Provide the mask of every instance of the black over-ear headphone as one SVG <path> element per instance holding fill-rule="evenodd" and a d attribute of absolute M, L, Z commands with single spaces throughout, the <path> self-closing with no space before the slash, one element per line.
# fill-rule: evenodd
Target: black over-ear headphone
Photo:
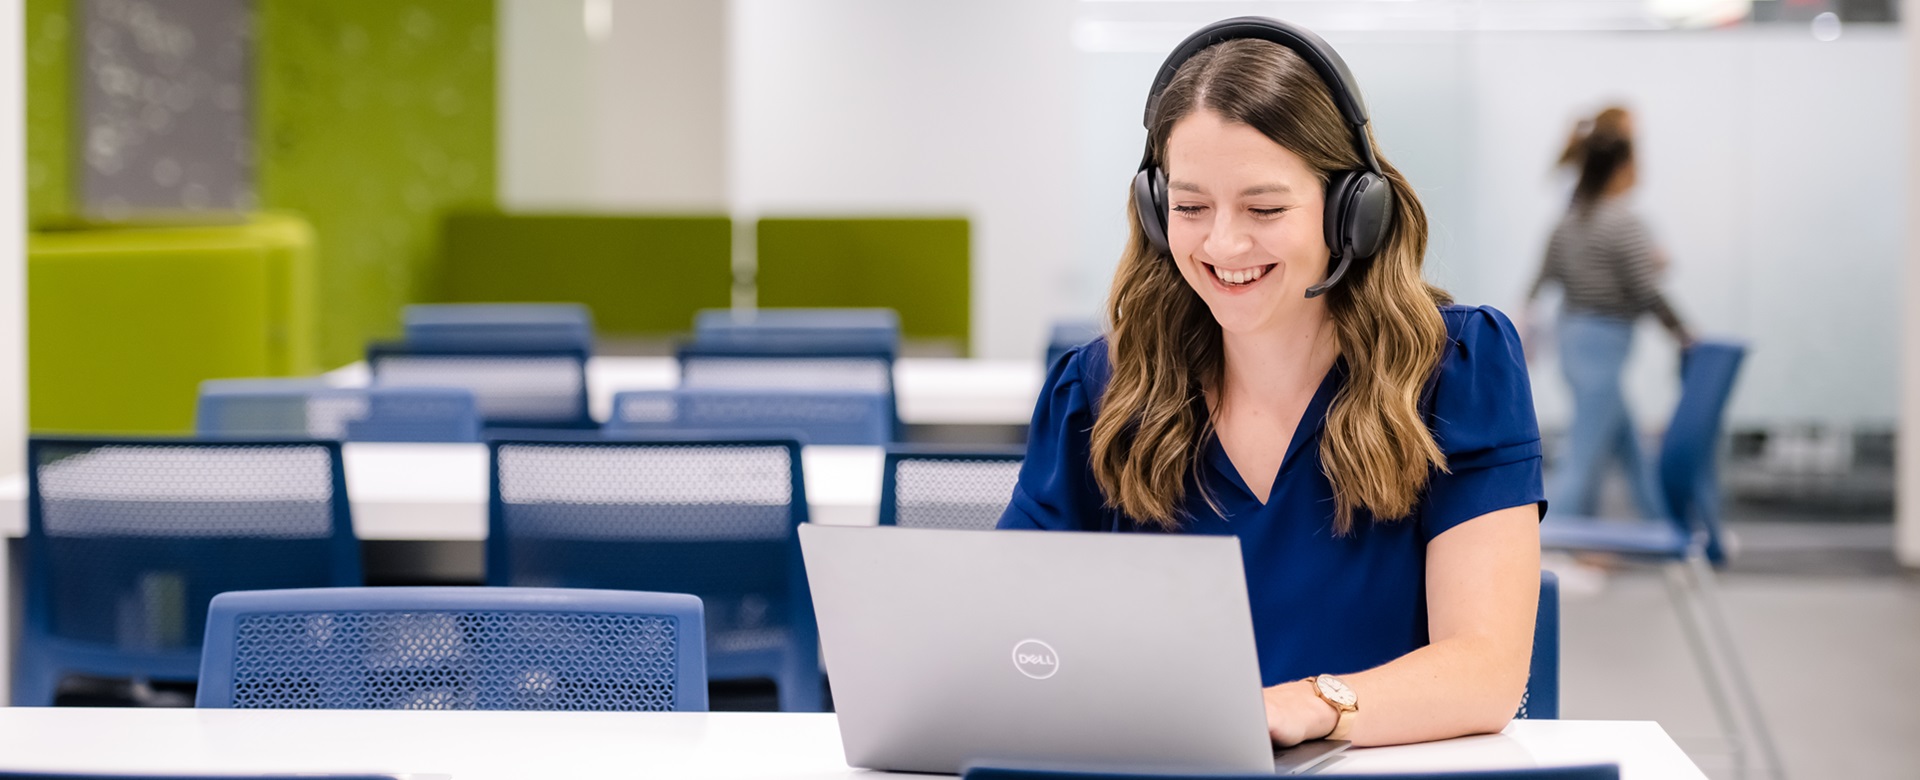
<path fill-rule="evenodd" d="M 1353 261 L 1371 258 L 1383 245 L 1392 217 L 1393 200 L 1390 186 L 1379 165 L 1366 131 L 1368 116 L 1356 84 L 1344 61 L 1322 38 L 1308 30 L 1275 19 L 1250 16 L 1217 21 L 1188 37 L 1165 59 L 1152 85 L 1143 120 L 1150 136 L 1134 184 L 1134 204 L 1147 239 L 1159 252 L 1172 257 L 1167 237 L 1168 200 L 1166 172 L 1155 162 L 1151 135 L 1161 94 L 1182 64 L 1201 51 L 1218 43 L 1238 39 L 1263 39 L 1293 51 L 1312 66 L 1329 88 L 1334 101 L 1349 125 L 1366 168 L 1332 174 L 1326 191 L 1324 234 L 1336 265 L 1326 279 L 1306 290 L 1308 299 L 1322 295 L 1343 277 Z"/>

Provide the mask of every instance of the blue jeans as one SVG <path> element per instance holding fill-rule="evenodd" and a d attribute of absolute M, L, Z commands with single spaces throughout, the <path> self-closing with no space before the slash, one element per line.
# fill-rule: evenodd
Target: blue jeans
<path fill-rule="evenodd" d="M 1660 496 L 1651 470 L 1643 459 L 1622 388 L 1622 373 L 1631 350 L 1634 328 L 1630 320 L 1585 313 L 1562 313 L 1559 326 L 1561 365 L 1573 395 L 1574 413 L 1564 453 L 1553 476 L 1548 494 L 1551 508 L 1567 515 L 1592 516 L 1598 511 L 1598 493 L 1609 465 L 1617 460 L 1624 469 L 1639 511 L 1648 518 L 1664 519 L 1666 502 Z"/>

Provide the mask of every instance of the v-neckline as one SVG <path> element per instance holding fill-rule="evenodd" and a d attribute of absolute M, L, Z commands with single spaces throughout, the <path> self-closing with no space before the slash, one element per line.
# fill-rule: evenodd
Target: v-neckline
<path fill-rule="evenodd" d="M 1227 478 L 1261 509 L 1266 508 L 1276 495 L 1281 479 L 1298 456 L 1305 443 L 1323 427 L 1326 411 L 1345 371 L 1344 358 L 1337 358 L 1327 371 L 1296 424 L 1281 463 L 1276 470 L 1265 501 L 1261 500 L 1246 482 L 1226 451 L 1217 434 L 1209 435 L 1208 447 L 1213 469 Z M 1212 418 L 1202 399 L 1202 409 Z"/>

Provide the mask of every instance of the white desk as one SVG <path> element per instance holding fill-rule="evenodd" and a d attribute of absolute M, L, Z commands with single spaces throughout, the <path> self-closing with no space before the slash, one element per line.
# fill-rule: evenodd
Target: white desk
<path fill-rule="evenodd" d="M 369 771 L 444 774 L 456 780 L 566 778 L 846 778 L 886 776 L 848 768 L 841 750 L 837 722 L 833 715 L 760 713 L 534 713 L 384 711 L 280 711 L 0 708 L 0 769 L 176 773 Z M 1704 776 L 1654 722 L 1516 721 L 1502 734 L 1420 745 L 1350 751 L 1326 769 L 1325 774 L 1536 766 L 1618 762 L 1628 780 L 1703 780 Z"/>
<path fill-rule="evenodd" d="M 356 536 L 372 540 L 484 540 L 487 532 L 488 466 L 485 444 L 420 444 L 352 442 L 342 445 L 345 473 Z M 877 523 L 884 453 L 881 447 L 811 445 L 803 449 L 802 462 L 810 521 L 823 524 L 870 525 Z M 26 487 L 24 474 L 0 479 L 0 537 L 24 537 Z"/>
<path fill-rule="evenodd" d="M 1044 380 L 1045 368 L 1039 360 L 994 360 L 947 358 L 899 358 L 895 364 L 896 403 L 902 421 L 909 424 L 944 425 L 1028 425 Z M 588 364 L 589 405 L 596 420 L 609 418 L 613 395 L 620 390 L 671 389 L 679 383 L 678 363 L 671 357 L 593 357 Z M 354 363 L 327 374 L 329 381 L 338 386 L 364 386 L 370 380 L 365 363 Z"/>

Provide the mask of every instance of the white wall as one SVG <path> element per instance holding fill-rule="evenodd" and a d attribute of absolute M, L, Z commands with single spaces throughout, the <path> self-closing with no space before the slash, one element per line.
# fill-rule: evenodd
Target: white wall
<path fill-rule="evenodd" d="M 1575 118 L 1616 99 L 1635 109 L 1642 177 L 1635 202 L 1675 261 L 1666 289 L 1697 331 L 1747 338 L 1754 347 L 1730 414 L 1738 425 L 1814 421 L 1886 428 L 1894 421 L 1898 268 L 1907 244 L 1902 221 L 1907 200 L 1900 176 L 1908 152 L 1903 43 L 1893 29 L 1853 26 L 1836 42 L 1820 44 L 1798 26 L 1700 33 L 1555 33 L 1337 32 L 1329 34 L 1362 83 L 1385 155 L 1403 169 L 1420 192 L 1433 226 L 1428 275 L 1465 302 L 1492 304 L 1517 313 L 1571 179 L 1549 170 Z M 1119 204 L 1145 134 L 1138 121 L 1147 82 L 1171 41 L 1160 47 L 1084 52 L 1077 196 L 1095 207 L 1082 212 L 1077 299 L 1096 298 L 1113 268 L 1125 226 Z M 1630 394 L 1643 424 L 1659 428 L 1673 401 L 1675 353 L 1670 340 L 1648 322 L 1629 373 Z M 1544 426 L 1562 425 L 1569 406 L 1550 347 L 1535 350 L 1536 399 Z"/>
<path fill-rule="evenodd" d="M 500 197 L 503 207 L 532 210 L 567 209 L 597 211 L 718 211 L 727 207 L 727 3 L 668 0 L 499 0 L 499 145 Z"/>
<path fill-rule="evenodd" d="M 964 3 L 896 2 L 889 0 L 734 0 L 731 23 L 731 196 L 736 214 L 919 214 L 968 216 L 972 221 L 972 343 L 976 356 L 1037 357 L 1043 349 L 1047 325 L 1056 314 L 1072 310 L 1074 229 L 1073 190 L 1075 85 L 1069 35 L 1073 3 L 1068 0 L 987 0 Z"/>

